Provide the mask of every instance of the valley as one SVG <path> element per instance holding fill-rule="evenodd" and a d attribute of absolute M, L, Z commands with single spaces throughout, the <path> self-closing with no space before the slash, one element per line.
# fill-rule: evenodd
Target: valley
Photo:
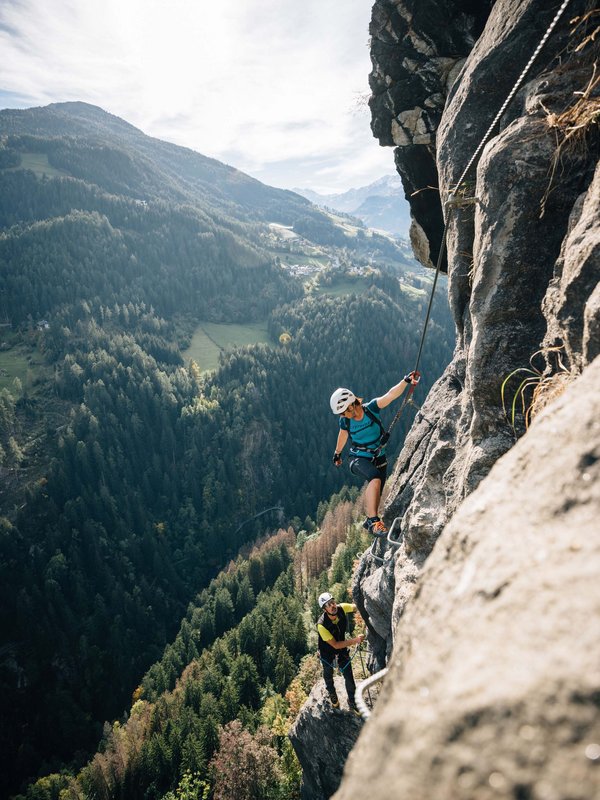
<path fill-rule="evenodd" d="M 419 331 L 409 323 L 419 312 L 428 278 L 408 255 L 406 244 L 320 210 L 296 194 L 268 187 L 213 159 L 145 136 L 127 123 L 86 104 L 70 103 L 0 113 L 0 192 L 0 317 L 2 321 L 0 435 L 3 486 L 0 496 L 0 631 L 6 647 L 0 650 L 0 794 L 10 794 L 46 771 L 81 767 L 97 748 L 105 722 L 126 714 L 132 694 L 178 632 L 190 603 L 239 552 L 270 532 L 274 521 L 260 512 L 275 506 L 299 533 L 323 503 L 342 490 L 347 477 L 327 467 L 333 422 L 327 401 L 332 385 L 350 384 L 380 393 L 398 380 L 417 347 Z M 431 368 L 422 383 L 425 392 L 452 353 L 453 331 L 448 308 L 440 293 L 426 354 Z M 288 657 L 282 653 L 278 676 L 281 686 L 292 674 Z M 301 398 L 311 398 L 313 414 L 297 415 Z M 356 342 L 352 361 L 347 356 L 347 341 Z M 272 680 L 278 660 L 264 666 Z M 397 449 L 409 420 L 398 428 Z M 59 714 L 59 731 L 47 736 Z"/>

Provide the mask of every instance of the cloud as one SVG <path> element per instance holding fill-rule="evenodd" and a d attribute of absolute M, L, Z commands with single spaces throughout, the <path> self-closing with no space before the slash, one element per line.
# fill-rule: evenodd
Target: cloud
<path fill-rule="evenodd" d="M 0 8 L 0 46 L 4 54 L 0 68 L 0 85 L 30 106 L 65 100 L 83 100 L 100 106 L 155 136 L 181 144 L 239 167 L 267 182 L 291 181 L 288 185 L 310 185 L 328 191 L 350 187 L 354 179 L 369 181 L 394 170 L 391 150 L 384 154 L 370 134 L 368 111 L 353 113 L 356 96 L 368 92 L 367 78 L 370 67 L 367 45 L 369 5 L 362 0 L 276 0 L 245 0 L 241 3 L 210 3 L 205 0 L 50 0 L 4 0 Z"/>

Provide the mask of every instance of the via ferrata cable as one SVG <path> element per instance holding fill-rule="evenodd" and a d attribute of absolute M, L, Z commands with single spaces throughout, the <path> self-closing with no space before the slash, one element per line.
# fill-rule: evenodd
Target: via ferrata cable
<path fill-rule="evenodd" d="M 547 41 L 567 7 L 570 0 L 563 1 L 543 36 L 484 135 L 463 171 L 456 184 L 457 189 L 461 186 L 471 168 L 476 162 L 496 125 L 521 86 L 531 67 Z M 454 193 L 450 191 L 448 199 L 445 204 L 445 220 L 437 262 L 436 269 L 415 365 L 413 372 L 419 377 L 418 369 L 419 367 L 426 335 L 430 319 L 434 296 L 447 245 L 447 233 L 450 210 L 453 205 Z M 406 406 L 412 403 L 412 395 L 417 385 L 411 383 L 400 407 L 393 419 L 376 452 L 377 456 L 389 439 L 391 431 L 400 418 Z"/>

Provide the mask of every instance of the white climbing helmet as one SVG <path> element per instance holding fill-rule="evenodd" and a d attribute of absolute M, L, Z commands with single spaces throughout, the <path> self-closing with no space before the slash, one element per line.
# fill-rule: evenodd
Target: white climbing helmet
<path fill-rule="evenodd" d="M 331 601 L 333 600 L 333 596 L 328 592 L 324 592 L 319 596 L 318 601 L 320 608 L 322 608 Z"/>
<path fill-rule="evenodd" d="M 338 388 L 332 393 L 330 400 L 330 405 L 333 413 L 337 415 L 343 413 L 356 399 L 355 395 L 349 389 L 343 388 Z"/>

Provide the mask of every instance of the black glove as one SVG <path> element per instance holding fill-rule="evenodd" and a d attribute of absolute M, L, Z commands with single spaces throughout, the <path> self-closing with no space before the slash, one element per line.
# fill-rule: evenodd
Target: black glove
<path fill-rule="evenodd" d="M 340 453 L 336 452 L 334 452 L 332 459 L 334 465 L 339 467 L 342 463 L 342 459 Z"/>
<path fill-rule="evenodd" d="M 413 371 L 404 376 L 403 380 L 410 385 L 416 386 L 421 378 L 420 373 Z"/>

